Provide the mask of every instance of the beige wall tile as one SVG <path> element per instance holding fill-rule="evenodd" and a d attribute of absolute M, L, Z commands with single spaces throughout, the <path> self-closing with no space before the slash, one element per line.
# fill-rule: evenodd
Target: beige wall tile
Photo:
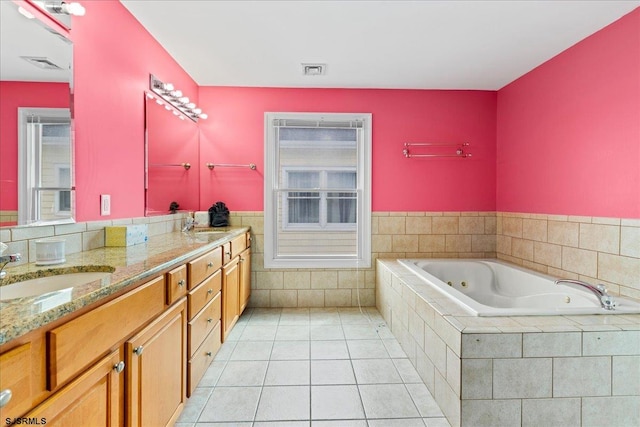
<path fill-rule="evenodd" d="M 324 307 L 324 290 L 298 290 L 298 298 L 297 307 Z"/>
<path fill-rule="evenodd" d="M 392 252 L 392 235 L 378 235 L 374 234 L 372 237 L 372 252 Z"/>
<path fill-rule="evenodd" d="M 348 270 L 348 271 L 343 270 L 338 272 L 338 288 L 365 288 L 365 272 L 363 271 Z"/>
<path fill-rule="evenodd" d="M 449 216 L 445 216 L 441 217 L 432 217 L 432 234 L 458 234 L 459 226 L 459 217 Z"/>
<path fill-rule="evenodd" d="M 279 271 L 267 271 L 263 272 L 256 272 L 256 289 L 284 289 L 284 277 L 283 272 Z"/>
<path fill-rule="evenodd" d="M 310 289 L 310 271 L 285 271 L 283 274 L 283 284 L 284 289 Z"/>
<path fill-rule="evenodd" d="M 598 254 L 597 252 L 569 247 L 563 247 L 562 252 L 562 269 L 565 270 L 594 277 L 597 273 L 598 269 Z"/>
<path fill-rule="evenodd" d="M 504 427 L 519 427 L 521 424 L 521 404 L 519 399 L 511 399 L 507 400 L 463 400 L 461 403 L 461 426 L 486 427 L 493 427 L 497 426 Z"/>
<path fill-rule="evenodd" d="M 502 223 L 502 234 L 513 237 L 517 237 L 521 238 L 523 231 L 523 219 L 515 217 L 504 217 Z"/>
<path fill-rule="evenodd" d="M 375 289 L 352 289 L 351 291 L 352 293 L 351 306 L 354 307 L 360 306 L 365 307 L 375 307 L 376 301 Z"/>
<path fill-rule="evenodd" d="M 498 253 L 507 254 L 507 255 L 511 255 L 512 249 L 512 237 L 507 236 L 503 235 L 497 235 L 496 242 L 496 249 Z"/>
<path fill-rule="evenodd" d="M 393 252 L 419 252 L 419 235 L 393 235 L 392 238 L 392 244 Z"/>
<path fill-rule="evenodd" d="M 541 242 L 534 242 L 533 249 L 533 258 L 534 262 L 553 267 L 560 268 L 562 267 L 562 246 L 554 244 L 545 243 Z"/>
<path fill-rule="evenodd" d="M 640 396 L 640 356 L 614 356 L 612 359 L 612 395 L 629 395 Z"/>
<path fill-rule="evenodd" d="M 351 302 L 352 296 L 351 290 L 347 289 L 340 289 L 334 290 L 330 289 L 325 291 L 325 307 L 340 307 L 351 306 Z"/>
<path fill-rule="evenodd" d="M 459 220 L 459 234 L 484 234 L 485 232 L 484 225 L 485 227 L 485 222 L 484 217 L 462 216 Z"/>
<path fill-rule="evenodd" d="M 566 357 L 566 358 L 553 358 L 553 397 L 603 396 L 610 394 L 611 380 L 611 357 Z"/>
<path fill-rule="evenodd" d="M 582 399 L 582 421 L 584 426 L 637 426 L 640 412 L 640 399 L 636 396 L 616 396 L 614 397 L 586 397 Z"/>
<path fill-rule="evenodd" d="M 471 252 L 471 235 L 445 235 L 445 252 Z"/>
<path fill-rule="evenodd" d="M 462 358 L 495 358 L 518 357 L 522 357 L 522 334 L 462 334 Z"/>
<path fill-rule="evenodd" d="M 524 358 L 520 359 L 493 359 L 493 399 L 514 398 L 537 398 L 552 397 L 552 358 Z"/>
<path fill-rule="evenodd" d="M 558 426 L 559 427 L 580 427 L 581 411 L 581 399 L 577 398 L 555 398 L 551 399 L 522 399 L 522 427 Z"/>
<path fill-rule="evenodd" d="M 389 234 L 394 235 L 401 234 L 405 234 L 406 230 L 405 225 L 405 216 L 391 216 L 389 217 L 382 217 L 378 218 L 378 234 Z"/>
<path fill-rule="evenodd" d="M 640 331 L 604 331 L 586 332 L 583 332 L 583 355 L 587 356 L 604 355 L 640 355 Z"/>
<path fill-rule="evenodd" d="M 582 333 L 578 332 L 565 332 L 563 333 L 527 333 L 523 334 L 523 357 L 559 357 L 580 356 L 582 353 Z"/>
<path fill-rule="evenodd" d="M 493 359 L 461 359 L 461 399 L 492 399 L 493 375 Z"/>
<path fill-rule="evenodd" d="M 432 217 L 416 216 L 410 216 L 406 218 L 406 234 L 430 234 L 432 225 Z"/>
<path fill-rule="evenodd" d="M 611 282 L 621 284 L 638 289 L 640 289 L 640 258 L 633 258 L 601 253 L 598 256 L 598 278 Z"/>
<path fill-rule="evenodd" d="M 338 287 L 338 271 L 311 271 L 311 289 L 334 289 Z"/>
<path fill-rule="evenodd" d="M 271 306 L 270 301 L 270 290 L 263 290 L 253 289 L 250 296 L 249 307 L 257 307 L 266 308 Z"/>
<path fill-rule="evenodd" d="M 461 360 L 451 349 L 447 347 L 447 357 L 446 380 L 447 382 L 452 389 L 457 395 L 461 395 Z"/>
<path fill-rule="evenodd" d="M 511 254 L 512 256 L 526 260 L 533 261 L 533 244 L 534 242 L 530 240 L 526 240 L 518 238 L 512 238 L 512 249 Z"/>
<path fill-rule="evenodd" d="M 38 227 L 25 227 L 13 228 L 11 232 L 12 234 L 12 240 L 15 241 L 40 238 L 49 237 L 54 235 L 54 226 L 40 226 Z"/>
<path fill-rule="evenodd" d="M 495 235 L 472 235 L 472 241 L 471 248 L 473 252 L 496 252 L 496 239 Z"/>
<path fill-rule="evenodd" d="M 445 248 L 445 235 L 419 235 L 419 252 L 444 252 Z"/>
<path fill-rule="evenodd" d="M 494 217 L 490 217 L 486 216 L 488 217 L 484 217 L 485 225 L 485 234 L 495 235 L 497 232 L 497 217 L 493 216 Z"/>
<path fill-rule="evenodd" d="M 579 228 L 580 234 L 579 239 L 579 244 L 580 248 L 593 250 L 615 254 L 619 254 L 620 242 L 620 226 L 593 224 L 586 224 L 582 223 Z"/>
<path fill-rule="evenodd" d="M 523 219 L 523 233 L 522 237 L 525 239 L 537 241 L 546 242 L 547 240 L 547 221 L 538 219 Z"/>
<path fill-rule="evenodd" d="M 96 231 L 89 231 L 82 233 L 83 243 L 83 250 L 86 251 L 102 247 L 104 247 L 104 241 L 105 243 L 104 234 L 104 228 Z"/>
<path fill-rule="evenodd" d="M 271 290 L 271 307 L 279 307 L 277 308 L 286 307 L 297 307 L 297 299 L 298 291 L 294 290 Z"/>
<path fill-rule="evenodd" d="M 632 227 L 622 226 L 621 229 L 620 254 L 621 255 L 638 258 L 640 258 L 640 227 Z"/>
<path fill-rule="evenodd" d="M 593 217 L 591 221 L 595 224 L 616 225 L 618 226 L 621 225 L 621 219 L 619 218 L 615 218 L 597 217 Z"/>
<path fill-rule="evenodd" d="M 548 242 L 559 244 L 565 246 L 578 247 L 579 243 L 579 224 L 577 223 L 558 221 L 550 221 L 548 223 Z"/>
<path fill-rule="evenodd" d="M 54 226 L 56 236 L 57 235 L 61 235 L 75 233 L 79 233 L 83 232 L 87 230 L 86 223 L 75 223 L 73 224 L 63 224 Z"/>

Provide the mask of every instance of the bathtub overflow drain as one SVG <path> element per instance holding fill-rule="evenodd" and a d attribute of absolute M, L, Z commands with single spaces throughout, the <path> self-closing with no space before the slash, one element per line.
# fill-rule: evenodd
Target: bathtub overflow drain
<path fill-rule="evenodd" d="M 462 281 L 461 284 L 462 287 L 467 287 L 467 283 L 466 281 Z"/>

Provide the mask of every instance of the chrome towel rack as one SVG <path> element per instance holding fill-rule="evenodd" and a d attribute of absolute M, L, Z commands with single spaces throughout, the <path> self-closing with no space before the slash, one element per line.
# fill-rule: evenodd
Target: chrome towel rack
<path fill-rule="evenodd" d="M 469 146 L 468 141 L 463 143 L 404 143 L 403 155 L 407 158 L 432 157 L 458 157 L 463 158 L 472 157 L 472 154 L 465 152 L 465 147 Z M 450 154 L 444 153 L 410 153 L 410 147 L 434 147 L 455 148 L 455 153 Z"/>
<path fill-rule="evenodd" d="M 216 167 L 238 167 L 243 168 L 241 167 L 246 167 L 252 170 L 256 170 L 256 164 L 252 163 L 248 164 L 223 164 L 205 163 L 206 167 L 212 170 Z"/>
<path fill-rule="evenodd" d="M 150 164 L 150 166 L 155 167 L 182 167 L 186 170 L 189 170 L 191 167 L 190 163 L 169 164 L 164 164 L 160 163 L 158 164 Z"/>

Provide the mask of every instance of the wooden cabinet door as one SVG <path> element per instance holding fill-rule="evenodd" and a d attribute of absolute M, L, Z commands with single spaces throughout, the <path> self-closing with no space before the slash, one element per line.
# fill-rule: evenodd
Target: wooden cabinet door
<path fill-rule="evenodd" d="M 251 249 L 247 249 L 240 254 L 240 308 L 239 313 L 241 314 L 247 306 L 251 292 Z"/>
<path fill-rule="evenodd" d="M 31 343 L 27 343 L 5 353 L 0 356 L 0 393 L 11 396 L 5 406 L 0 407 L 0 420 L 15 418 L 23 414 L 32 406 L 32 401 L 31 378 L 32 368 Z"/>
<path fill-rule="evenodd" d="M 185 298 L 160 316 L 138 334 L 125 343 L 127 370 L 126 398 L 127 402 L 127 425 L 131 427 L 138 426 L 151 426 L 155 427 L 173 425 L 183 408 L 186 398 L 186 301 Z"/>
<path fill-rule="evenodd" d="M 110 426 L 117 426 L 121 424 L 122 402 L 120 388 L 122 373 L 124 366 L 120 356 L 120 350 L 116 350 L 101 360 L 29 413 L 25 415 L 26 418 L 35 419 L 48 426 L 91 426 L 95 427 Z"/>
<path fill-rule="evenodd" d="M 228 334 L 239 317 L 240 308 L 239 303 L 240 269 L 238 256 L 223 267 L 222 294 L 222 341 L 224 342 Z"/>

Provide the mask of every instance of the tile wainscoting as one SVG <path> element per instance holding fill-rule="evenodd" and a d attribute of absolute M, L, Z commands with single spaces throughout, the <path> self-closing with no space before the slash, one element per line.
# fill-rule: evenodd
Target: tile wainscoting
<path fill-rule="evenodd" d="M 640 315 L 481 317 L 470 316 L 436 290 L 429 287 L 395 260 L 377 260 L 377 308 L 452 426 L 565 426 L 598 426 L 623 427 L 640 424 Z"/>

